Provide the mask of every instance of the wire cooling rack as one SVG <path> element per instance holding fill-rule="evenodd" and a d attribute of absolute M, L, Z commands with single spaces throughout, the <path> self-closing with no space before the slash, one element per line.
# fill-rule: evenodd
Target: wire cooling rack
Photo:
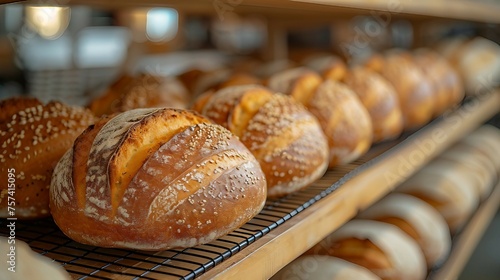
<path fill-rule="evenodd" d="M 273 230 L 324 197 L 333 192 L 346 181 L 384 157 L 389 156 L 406 137 L 402 137 L 396 141 L 387 142 L 373 147 L 367 155 L 353 163 L 328 171 L 324 176 L 309 187 L 303 190 L 279 199 L 268 200 L 260 213 L 250 221 L 235 231 L 211 243 L 186 249 L 170 250 L 155 252 L 102 248 L 80 244 L 70 239 L 64 235 L 50 218 L 32 221 L 16 221 L 16 238 L 27 242 L 33 250 L 59 262 L 70 274 L 75 279 L 194 279 L 237 253 L 255 241 Z M 0 227 L 0 235 L 8 235 L 7 227 Z"/>

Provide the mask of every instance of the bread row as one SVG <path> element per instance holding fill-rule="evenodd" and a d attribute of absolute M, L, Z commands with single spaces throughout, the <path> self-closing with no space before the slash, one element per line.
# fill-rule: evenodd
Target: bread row
<path fill-rule="evenodd" d="M 356 218 L 329 235 L 303 255 L 278 272 L 272 279 L 425 279 L 428 270 L 442 264 L 446 259 L 450 251 L 452 243 L 451 237 L 465 224 L 480 202 L 489 195 L 494 185 L 498 182 L 500 150 L 500 129 L 485 124 L 447 150 L 410 178 L 390 194 L 359 214 Z"/>
<path fill-rule="evenodd" d="M 260 211 L 266 198 L 283 196 L 306 187 L 323 175 L 327 168 L 350 162 L 358 158 L 368 150 L 374 139 L 374 124 L 382 124 L 384 137 L 397 137 L 406 123 L 398 94 L 391 92 L 393 86 L 373 69 L 376 64 L 391 60 L 392 54 L 371 59 L 363 67 L 348 69 L 341 63 L 327 64 L 330 70 L 318 72 L 305 67 L 290 69 L 276 73 L 265 79 L 233 73 L 197 97 L 191 106 L 202 115 L 190 111 L 166 108 L 181 99 L 185 105 L 187 92 L 180 80 L 189 86 L 189 78 L 166 79 L 145 75 L 138 77 L 124 77 L 115 83 L 104 96 L 89 106 L 99 118 L 94 118 L 90 110 L 68 106 L 55 102 L 45 105 L 33 99 L 17 99 L 2 101 L 0 140 L 4 149 L 0 158 L 2 175 L 10 168 L 17 170 L 16 217 L 32 218 L 47 216 L 51 212 L 56 222 L 67 235 L 80 242 L 107 247 L 128 247 L 154 250 L 175 247 L 187 247 L 207 242 L 221 236 L 249 220 Z M 0 215 L 8 217 L 6 187 L 2 191 Z M 220 223 L 212 221 L 206 207 L 218 210 L 225 219 L 220 218 Z M 414 61 L 413 54 L 396 52 L 404 61 Z M 170 227 L 163 236 L 156 232 L 166 224 Z M 362 94 L 355 93 L 351 88 L 370 88 Z M 323 77 L 326 73 L 339 80 Z M 199 80 L 207 76 L 198 73 Z M 154 107 L 141 109 L 135 107 Z"/>

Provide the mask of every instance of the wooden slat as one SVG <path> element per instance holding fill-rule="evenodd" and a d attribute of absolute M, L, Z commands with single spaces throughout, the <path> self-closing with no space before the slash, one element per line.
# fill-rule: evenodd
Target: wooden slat
<path fill-rule="evenodd" d="M 390 15 L 391 17 L 404 16 L 432 17 L 492 23 L 500 23 L 500 4 L 484 1 L 460 0 L 449 1 L 439 0 L 423 0 L 419 1 L 401 0 L 286 0 L 192 0 L 188 1 L 170 0 L 110 0 L 106 1 L 98 0 L 64 0 L 64 4 L 75 5 L 87 5 L 103 7 L 112 9 L 139 6 L 168 6 L 192 13 L 202 13 L 215 15 L 232 12 L 239 13 L 257 13 L 278 16 L 300 15 L 302 21 L 305 17 L 309 20 L 324 19 L 324 15 L 335 16 L 362 14 L 372 14 L 376 12 L 383 12 L 385 16 Z M 0 4 L 17 2 L 13 0 L 0 0 Z M 34 0 L 23 1 L 23 2 L 37 4 L 41 3 Z"/>
<path fill-rule="evenodd" d="M 500 204 L 500 181 L 488 199 L 482 203 L 469 222 L 459 235 L 454 240 L 453 247 L 449 257 L 445 264 L 438 270 L 430 274 L 428 278 L 429 280 L 438 279 L 457 279 L 462 271 L 464 267 L 484 233 L 498 209 Z"/>
<path fill-rule="evenodd" d="M 110 0 L 106 1 L 96 0 L 64 0 L 59 3 L 66 5 L 88 5 L 114 9 L 127 7 L 148 6 L 165 6 L 174 7 L 190 13 L 200 13 L 216 15 L 222 12 L 246 13 L 257 13 L 283 17 L 287 17 L 300 15 L 309 19 L 324 19 L 329 16 L 343 16 L 359 14 L 373 15 L 374 12 L 382 12 L 393 17 L 402 17 L 415 16 L 427 18 L 431 17 L 493 23 L 500 23 L 500 4 L 495 2 L 464 0 L 445 1 L 441 0 L 423 0 L 419 1 L 403 0 L 396 1 L 392 0 L 266 0 L 192 0 L 188 1 L 176 0 Z M 46 4 L 50 2 L 31 0 L 24 1 L 10 0 L 0 0 L 0 4 L 19 2 L 38 4 L 42 3 Z M 56 1 L 52 2 L 56 4 L 60 2 Z"/>
<path fill-rule="evenodd" d="M 396 186 L 417 171 L 430 160 L 459 139 L 476 128 L 500 110 L 500 92 L 496 91 L 492 94 L 481 97 L 456 111 L 446 116 L 440 121 L 421 130 L 414 134 L 390 156 L 383 159 L 348 181 L 333 193 L 316 203 L 265 236 L 213 269 L 202 275 L 201 279 L 266 279 L 270 277 L 287 264 L 353 217 L 361 210 L 371 205 L 389 192 Z"/>

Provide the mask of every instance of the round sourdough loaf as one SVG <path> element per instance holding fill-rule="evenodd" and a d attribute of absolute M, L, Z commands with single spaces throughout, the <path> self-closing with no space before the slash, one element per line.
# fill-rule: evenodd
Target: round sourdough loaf
<path fill-rule="evenodd" d="M 312 255 L 310 256 L 303 256 L 298 258 L 290 263 L 271 278 L 271 280 L 354 280 L 380 280 L 380 278 L 365 268 L 342 259 L 329 256 L 319 255 Z"/>
<path fill-rule="evenodd" d="M 397 94 L 393 86 L 385 79 L 377 73 L 366 67 L 354 67 L 347 72 L 343 81 L 353 90 L 367 110 L 371 118 L 373 126 L 373 132 L 374 142 L 378 142 L 396 138 L 403 132 L 403 118 Z"/>
<path fill-rule="evenodd" d="M 340 164 L 345 164 L 354 161 L 368 151 L 371 146 L 373 139 L 373 125 L 369 114 L 367 110 L 353 91 L 344 84 L 334 80 L 324 80 L 315 72 L 309 69 L 302 67 L 287 70 L 277 73 L 269 78 L 268 85 L 272 90 L 286 94 L 303 104 L 318 120 L 324 133 L 327 138 L 330 151 L 329 167 L 332 168 Z"/>
<path fill-rule="evenodd" d="M 2 183 L 0 187 L 0 217 L 12 217 L 8 210 L 8 174 L 15 174 L 15 182 L 11 182 L 15 187 L 15 218 L 36 218 L 49 216 L 49 185 L 54 168 L 59 160 L 71 146 L 78 135 L 94 121 L 94 117 L 90 111 L 79 107 L 68 106 L 58 102 L 51 102 L 45 105 L 35 99 L 14 98 L 5 100 L 0 103 L 0 176 Z"/>
<path fill-rule="evenodd" d="M 361 213 L 358 218 L 382 221 L 397 226 L 415 240 L 416 240 L 423 252 L 427 262 L 427 266 L 430 268 L 444 261 L 448 255 L 451 247 L 451 238 L 449 229 L 447 223 L 438 211 L 423 201 L 410 195 L 397 193 L 391 193 Z"/>
<path fill-rule="evenodd" d="M 266 176 L 268 187 L 268 197 L 282 196 L 306 187 L 324 174 L 328 165 L 328 150 L 327 141 L 316 118 L 299 103 L 288 96 L 273 93 L 264 87 L 256 85 L 245 85 L 225 88 L 215 92 L 208 92 L 200 97 L 193 107 L 214 122 L 227 128 L 238 137 L 255 156 L 259 162 Z"/>
<path fill-rule="evenodd" d="M 187 108 L 190 100 L 190 96 L 187 90 L 182 83 L 177 78 L 156 76 L 148 74 L 142 74 L 137 76 L 132 76 L 124 75 L 112 84 L 103 95 L 93 100 L 89 105 L 89 109 L 97 116 L 123 112 L 134 109 L 141 108 L 152 108 L 169 107 L 183 109 Z"/>
<path fill-rule="evenodd" d="M 55 169 L 50 191 L 50 208 L 55 222 L 66 235 L 78 242 L 103 247 L 116 247 L 149 250 L 160 250 L 177 247 L 189 247 L 209 242 L 226 234 L 242 225 L 256 215 L 264 206 L 266 195 L 266 182 L 259 164 L 245 146 L 227 130 L 190 111 L 163 108 L 159 109 L 138 109 L 125 112 L 114 117 L 103 118 L 80 135 L 72 148 L 63 157 Z"/>
<path fill-rule="evenodd" d="M 350 221 L 332 233 L 308 251 L 309 253 L 334 256 L 367 268 L 376 275 L 385 280 L 420 280 L 425 279 L 427 269 L 424 256 L 417 242 L 397 227 L 393 225 L 377 221 L 356 219 Z"/>

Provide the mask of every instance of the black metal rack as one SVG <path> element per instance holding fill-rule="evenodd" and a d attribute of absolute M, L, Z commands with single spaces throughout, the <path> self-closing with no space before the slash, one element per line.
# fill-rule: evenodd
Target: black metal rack
<path fill-rule="evenodd" d="M 377 161 L 384 157 L 389 155 L 406 136 L 397 140 L 374 146 L 367 155 L 353 163 L 329 171 L 319 180 L 307 188 L 282 198 L 267 201 L 262 211 L 250 221 L 235 231 L 211 243 L 187 249 L 171 250 L 156 252 L 102 248 L 81 244 L 71 240 L 62 233 L 50 218 L 32 221 L 16 221 L 16 238 L 27 242 L 33 250 L 59 262 L 76 279 L 194 279 L 232 256 L 324 197 L 333 192 L 345 182 Z M 7 227 L 0 227 L 0 235 L 8 235 Z"/>

